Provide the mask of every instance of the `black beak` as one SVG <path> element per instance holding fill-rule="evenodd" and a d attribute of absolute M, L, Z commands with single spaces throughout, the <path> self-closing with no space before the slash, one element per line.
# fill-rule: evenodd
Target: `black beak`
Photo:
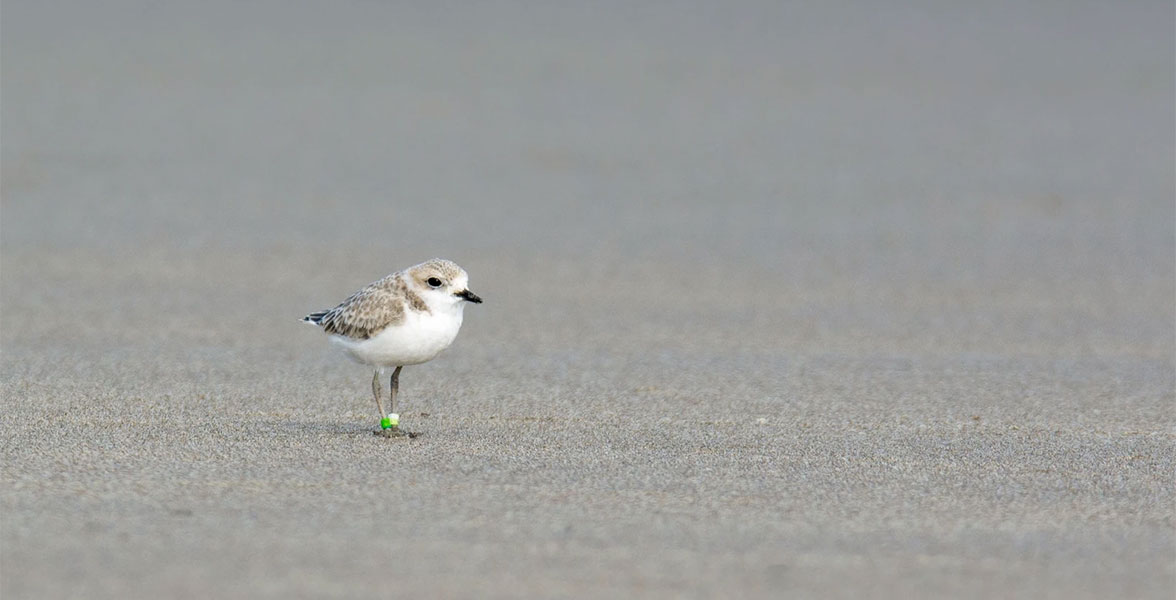
<path fill-rule="evenodd" d="M 483 303 L 482 299 L 471 291 L 467 289 L 462 291 L 455 294 L 456 296 L 461 298 L 469 302 L 474 303 Z"/>

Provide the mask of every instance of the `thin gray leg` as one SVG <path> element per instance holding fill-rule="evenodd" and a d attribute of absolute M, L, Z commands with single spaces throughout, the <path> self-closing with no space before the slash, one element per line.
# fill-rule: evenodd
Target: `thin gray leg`
<path fill-rule="evenodd" d="M 373 393 L 379 414 L 379 419 L 383 419 L 387 415 L 383 412 L 382 401 L 381 379 L 382 369 L 376 368 L 372 382 L 372 387 Z"/>
<path fill-rule="evenodd" d="M 391 389 L 390 394 L 390 411 L 393 413 L 397 413 L 397 399 L 400 371 L 401 373 L 402 366 L 397 366 L 390 378 L 390 385 Z"/>

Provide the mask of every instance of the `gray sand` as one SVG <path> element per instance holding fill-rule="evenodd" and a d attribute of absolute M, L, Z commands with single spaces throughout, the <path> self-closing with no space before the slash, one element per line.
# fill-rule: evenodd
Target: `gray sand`
<path fill-rule="evenodd" d="M 3 2 L 2 87 L 0 597 L 21 598 L 698 597 L 1171 598 L 1176 589 L 1176 289 L 1173 6 L 1169 3 L 900 3 L 840 8 L 785 3 L 393 7 L 380 3 L 41 3 Z M 296 321 L 377 277 L 436 255 L 462 263 L 486 304 L 470 307 L 458 342 L 437 361 L 403 371 L 403 415 L 417 439 L 377 439 L 367 370 L 334 353 L 321 334 Z"/>

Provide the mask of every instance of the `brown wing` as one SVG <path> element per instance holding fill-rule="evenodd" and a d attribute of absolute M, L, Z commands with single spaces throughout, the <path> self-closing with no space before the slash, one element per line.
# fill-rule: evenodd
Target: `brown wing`
<path fill-rule="evenodd" d="M 367 339 L 389 326 L 403 322 L 406 308 L 400 295 L 393 293 L 396 284 L 395 275 L 390 275 L 365 287 L 331 310 L 310 315 L 306 319 L 319 325 L 328 333 L 359 339 Z"/>

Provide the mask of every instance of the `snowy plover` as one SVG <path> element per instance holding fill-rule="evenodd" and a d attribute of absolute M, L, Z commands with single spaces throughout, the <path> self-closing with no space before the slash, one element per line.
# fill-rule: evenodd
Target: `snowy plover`
<path fill-rule="evenodd" d="M 383 429 L 398 429 L 397 398 L 399 375 L 403 366 L 423 363 L 436 357 L 453 342 L 462 324 L 464 307 L 467 302 L 481 303 L 482 299 L 468 289 L 468 275 L 460 266 L 448 260 L 434 259 L 387 276 L 366 286 L 332 309 L 313 313 L 303 318 L 304 322 L 319 326 L 356 361 L 375 367 L 372 388 Z M 381 376 L 386 367 L 395 367 L 390 380 L 390 413 L 385 413 L 382 404 Z"/>

